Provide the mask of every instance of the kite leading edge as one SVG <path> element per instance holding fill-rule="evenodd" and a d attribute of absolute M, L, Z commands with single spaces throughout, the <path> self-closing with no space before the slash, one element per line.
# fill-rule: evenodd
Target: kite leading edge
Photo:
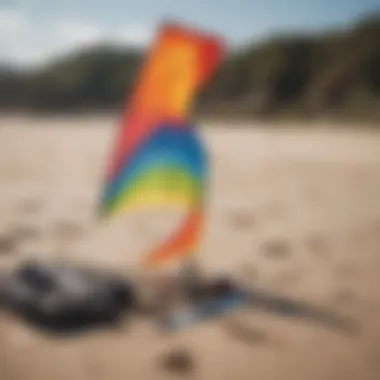
<path fill-rule="evenodd" d="M 105 187 L 100 205 L 100 212 L 102 217 L 111 217 L 134 210 L 149 209 L 163 205 L 188 212 L 178 230 L 165 241 L 143 256 L 142 261 L 143 266 L 154 266 L 176 258 L 181 258 L 193 254 L 197 251 L 205 216 L 204 202 L 207 184 L 207 158 L 201 141 L 194 126 L 190 122 L 191 107 L 197 93 L 206 83 L 220 64 L 223 57 L 224 49 L 223 43 L 218 37 L 200 32 L 175 24 L 165 24 L 161 28 L 146 61 L 119 131 L 106 173 Z"/>

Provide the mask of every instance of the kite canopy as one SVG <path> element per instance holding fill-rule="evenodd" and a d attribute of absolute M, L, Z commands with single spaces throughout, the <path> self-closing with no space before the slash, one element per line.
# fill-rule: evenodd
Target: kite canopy
<path fill-rule="evenodd" d="M 169 259 L 195 253 L 199 240 L 204 217 L 204 200 L 207 177 L 207 161 L 203 146 L 194 128 L 189 122 L 190 111 L 195 95 L 211 76 L 221 61 L 223 54 L 223 44 L 219 38 L 175 24 L 165 24 L 161 28 L 144 66 L 135 91 L 132 95 L 129 106 L 116 139 L 115 148 L 110 160 L 106 175 L 105 187 L 100 206 L 100 212 L 103 217 L 113 217 L 122 213 L 162 206 L 185 210 L 187 215 L 179 229 L 165 242 L 143 257 L 143 264 L 148 265 L 159 264 Z"/>

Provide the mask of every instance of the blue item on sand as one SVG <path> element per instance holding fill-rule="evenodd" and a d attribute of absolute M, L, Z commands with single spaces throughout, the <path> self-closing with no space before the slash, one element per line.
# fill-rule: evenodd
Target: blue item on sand
<path fill-rule="evenodd" d="M 238 308 L 246 305 L 249 299 L 249 294 L 243 290 L 238 289 L 230 291 L 226 294 L 213 297 L 185 308 L 185 309 L 175 311 L 164 317 L 161 322 L 164 328 L 164 329 L 174 331 L 189 327 L 197 323 L 219 317 L 221 317 Z"/>

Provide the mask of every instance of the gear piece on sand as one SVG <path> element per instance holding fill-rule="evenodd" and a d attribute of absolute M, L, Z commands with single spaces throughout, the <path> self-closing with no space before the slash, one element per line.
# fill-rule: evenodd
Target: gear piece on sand
<path fill-rule="evenodd" d="M 0 276 L 0 298 L 2 307 L 10 311 L 37 326 L 58 332 L 64 332 L 83 329 L 96 325 L 112 325 L 116 323 L 123 317 L 132 313 L 137 314 L 147 312 L 150 317 L 157 319 L 162 327 L 161 318 L 182 306 L 186 306 L 195 311 L 201 303 L 217 298 L 228 296 L 234 286 L 228 279 L 220 278 L 206 281 L 196 267 L 187 266 L 176 276 L 165 277 L 163 281 L 155 281 L 153 285 L 155 290 L 152 303 L 156 303 L 158 307 L 149 307 L 144 309 L 137 291 L 137 286 L 130 281 L 122 279 L 113 274 L 105 274 L 61 264 L 54 264 L 35 262 L 29 262 L 16 269 L 12 274 Z"/>
<path fill-rule="evenodd" d="M 117 321 L 121 315 L 132 311 L 135 305 L 135 293 L 133 287 L 129 282 L 112 275 L 99 274 L 94 272 L 62 265 L 33 262 L 25 264 L 3 279 L 0 293 L 3 307 L 26 319 L 43 326 L 55 329 L 72 329 L 86 327 L 92 324 L 113 323 Z"/>

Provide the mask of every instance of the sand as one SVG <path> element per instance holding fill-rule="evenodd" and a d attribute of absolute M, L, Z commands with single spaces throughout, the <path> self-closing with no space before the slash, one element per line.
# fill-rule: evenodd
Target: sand
<path fill-rule="evenodd" d="M 202 130 L 210 155 L 212 176 L 210 187 L 209 217 L 200 260 L 205 269 L 211 272 L 228 273 L 262 289 L 346 314 L 360 325 L 360 333 L 351 335 L 311 320 L 265 312 L 259 309 L 240 312 L 229 320 L 211 322 L 176 335 L 164 335 L 147 322 L 136 321 L 119 329 L 97 331 L 63 339 L 47 335 L 5 315 L 0 317 L 0 380 L 108 380 L 181 378 L 220 380 L 238 379 L 373 380 L 380 378 L 380 196 L 380 133 L 364 128 L 357 130 L 332 129 L 327 124 L 305 129 L 288 125 L 272 128 L 263 123 L 232 126 L 208 123 Z M 18 117 L 0 117 L 0 267 L 7 268 L 30 257 L 76 261 L 125 273 L 133 271 L 139 252 L 167 234 L 174 225 L 170 217 L 139 215 L 126 216 L 101 224 L 94 215 L 106 158 L 116 127 L 116 119 L 103 117 L 51 118 Z M 171 364 L 166 356 L 177 350 L 185 350 L 195 362 L 186 369 Z M 250 330 L 237 331 L 231 324 L 239 322 Z"/>

